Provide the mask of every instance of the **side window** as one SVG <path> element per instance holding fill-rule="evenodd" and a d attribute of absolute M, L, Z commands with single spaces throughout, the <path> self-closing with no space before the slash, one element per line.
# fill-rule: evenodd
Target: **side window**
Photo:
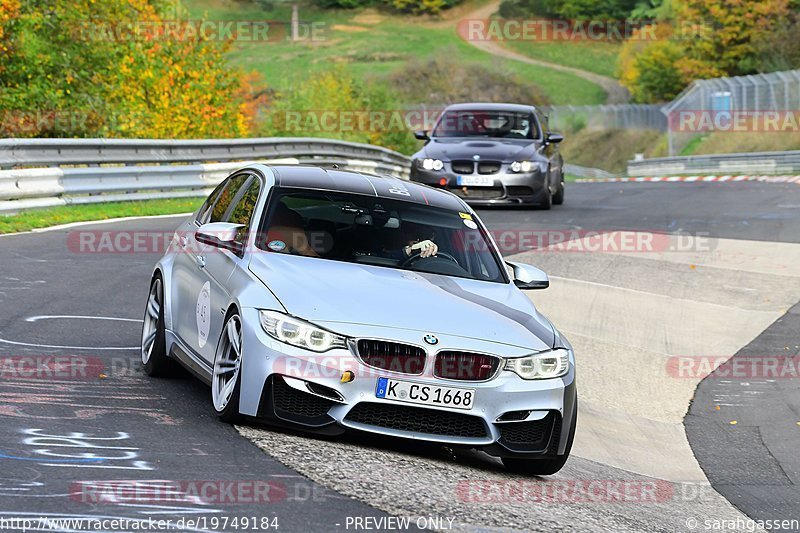
<path fill-rule="evenodd" d="M 239 190 L 249 176 L 245 174 L 239 174 L 228 179 L 226 185 L 220 193 L 216 202 L 210 210 L 210 217 L 208 222 L 222 222 L 226 221 L 226 216 L 228 209 L 231 205 Z"/>
<path fill-rule="evenodd" d="M 225 181 L 220 183 L 209 196 L 200 209 L 196 218 L 197 223 L 201 225 L 207 223 L 210 215 L 210 208 L 213 206 L 223 189 L 228 184 Z"/>
<path fill-rule="evenodd" d="M 537 112 L 534 119 L 534 124 L 533 139 L 542 139 L 544 130 L 548 129 L 548 125 L 547 120 L 542 114 Z"/>
<path fill-rule="evenodd" d="M 244 242 L 250 226 L 251 219 L 257 203 L 260 191 L 260 181 L 254 176 L 238 195 L 238 201 L 233 207 L 226 221 L 232 223 L 245 225 L 237 237 L 237 242 Z"/>

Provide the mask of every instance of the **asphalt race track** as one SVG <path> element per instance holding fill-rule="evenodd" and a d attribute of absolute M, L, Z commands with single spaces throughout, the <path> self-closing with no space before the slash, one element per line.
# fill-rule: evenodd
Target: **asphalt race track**
<path fill-rule="evenodd" d="M 552 288 L 530 295 L 577 347 L 581 408 L 574 455 L 557 476 L 530 479 L 506 474 L 499 462 L 482 454 L 356 435 L 329 441 L 254 426 L 232 427 L 215 420 L 207 387 L 190 377 L 150 380 L 138 368 L 138 343 L 150 273 L 159 253 L 84 253 L 75 244 L 80 231 L 172 232 L 177 217 L 127 220 L 0 237 L 0 354 L 3 358 L 0 409 L 0 499 L 3 517 L 126 517 L 136 520 L 184 519 L 184 530 L 243 530 L 244 519 L 276 518 L 280 531 L 399 530 L 395 516 L 409 518 L 408 527 L 466 531 L 704 531 L 704 520 L 800 519 L 800 461 L 795 451 L 800 422 L 799 380 L 675 374 L 676 357 L 713 358 L 715 367 L 729 357 L 800 356 L 800 185 L 746 182 L 738 183 L 570 183 L 565 204 L 548 212 L 505 209 L 480 211 L 506 253 L 543 267 L 552 277 Z M 641 245 L 616 247 L 628 233 L 597 246 L 592 231 L 628 230 Z M 530 240 L 552 230 L 544 250 L 530 251 Z M 63 358 L 59 375 L 48 374 L 54 356 Z M 27 530 L 72 530 L 36 522 Z M 218 491 L 205 495 L 195 490 L 210 485 Z M 29 376 L 30 360 L 44 366 Z M 557 241 L 566 235 L 571 248 Z"/>

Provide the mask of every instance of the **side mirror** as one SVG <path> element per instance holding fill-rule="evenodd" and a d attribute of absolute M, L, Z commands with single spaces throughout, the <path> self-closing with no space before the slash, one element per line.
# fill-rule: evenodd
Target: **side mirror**
<path fill-rule="evenodd" d="M 553 132 L 548 132 L 545 137 L 546 141 L 546 142 L 550 143 L 557 144 L 563 141 L 565 137 L 561 134 Z"/>
<path fill-rule="evenodd" d="M 241 254 L 243 250 L 243 245 L 235 240 L 241 228 L 245 225 L 222 222 L 206 223 L 196 230 L 195 235 L 195 239 L 201 243 L 218 248 L 229 250 L 237 254 Z"/>
<path fill-rule="evenodd" d="M 419 140 L 429 140 L 430 138 L 426 130 L 419 130 L 414 132 L 414 137 Z"/>
<path fill-rule="evenodd" d="M 549 287 L 549 279 L 546 273 L 537 267 L 525 264 L 506 261 L 506 264 L 512 268 L 514 277 L 514 284 L 522 290 L 528 290 L 545 289 Z"/>

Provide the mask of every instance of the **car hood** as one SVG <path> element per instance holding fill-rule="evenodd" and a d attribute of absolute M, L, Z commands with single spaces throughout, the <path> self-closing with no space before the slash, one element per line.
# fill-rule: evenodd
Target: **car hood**
<path fill-rule="evenodd" d="M 533 158 L 537 152 L 540 145 L 537 141 L 525 140 L 478 138 L 432 138 L 421 151 L 422 157 L 432 158 L 444 160 L 453 160 L 464 159 L 471 160 L 476 156 L 484 160 L 496 160 L 508 162 Z"/>
<path fill-rule="evenodd" d="M 486 282 L 383 267 L 265 252 L 252 257 L 250 269 L 274 294 L 290 314 L 311 321 L 342 324 L 335 331 L 348 335 L 347 324 L 371 325 L 470 338 L 516 346 L 536 351 L 549 349 L 554 346 L 555 334 L 549 322 L 540 315 L 530 300 L 512 284 Z"/>

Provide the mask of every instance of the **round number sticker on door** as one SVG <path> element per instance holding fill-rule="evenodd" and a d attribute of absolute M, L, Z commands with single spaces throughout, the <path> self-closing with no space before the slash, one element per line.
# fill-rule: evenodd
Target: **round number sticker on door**
<path fill-rule="evenodd" d="M 210 282 L 207 281 L 203 286 L 198 297 L 196 307 L 196 316 L 198 335 L 198 342 L 199 348 L 203 348 L 207 342 L 210 326 Z"/>

